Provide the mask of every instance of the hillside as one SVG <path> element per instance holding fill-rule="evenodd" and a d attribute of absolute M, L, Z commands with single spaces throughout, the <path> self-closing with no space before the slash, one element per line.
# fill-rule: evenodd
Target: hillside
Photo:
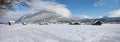
<path fill-rule="evenodd" d="M 69 21 L 68 18 L 62 16 L 54 12 L 43 10 L 41 11 L 31 15 L 24 15 L 19 19 L 16 21 L 17 23 L 22 22 L 34 23 L 45 22 L 50 22 L 55 21 L 53 22 L 64 21 Z"/>

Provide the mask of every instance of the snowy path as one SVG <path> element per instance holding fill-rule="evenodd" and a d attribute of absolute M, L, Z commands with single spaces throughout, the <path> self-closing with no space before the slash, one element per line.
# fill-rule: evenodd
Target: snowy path
<path fill-rule="evenodd" d="M 0 25 L 0 42 L 119 42 L 120 40 L 120 24 L 105 24 L 101 26 L 84 25 L 69 25 L 65 24 L 49 25 L 37 25 L 33 24 L 25 25 L 18 24 L 13 26 L 4 25 Z"/>

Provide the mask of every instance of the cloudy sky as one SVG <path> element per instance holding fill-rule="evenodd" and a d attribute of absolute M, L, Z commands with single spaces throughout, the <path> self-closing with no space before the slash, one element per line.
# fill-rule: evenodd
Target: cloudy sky
<path fill-rule="evenodd" d="M 120 16 L 120 0 L 43 0 L 40 2 L 36 1 L 32 3 L 34 7 L 35 11 L 37 8 L 38 10 L 41 9 L 45 9 L 54 11 L 58 13 L 59 14 L 65 15 L 66 17 L 70 15 L 71 14 L 73 16 L 81 16 L 96 17 L 100 17 L 105 16 L 116 17 Z M 28 9 L 22 7 L 17 10 L 22 10 L 23 11 Z"/>

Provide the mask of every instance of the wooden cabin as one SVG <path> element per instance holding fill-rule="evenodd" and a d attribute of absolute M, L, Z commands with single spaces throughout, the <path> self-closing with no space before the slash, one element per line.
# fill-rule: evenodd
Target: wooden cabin
<path fill-rule="evenodd" d="M 40 22 L 39 25 L 49 25 L 49 23 L 47 22 Z"/>
<path fill-rule="evenodd" d="M 91 24 L 94 25 L 102 25 L 102 22 L 98 20 L 93 23 Z"/>
<path fill-rule="evenodd" d="M 15 21 L 10 21 L 9 20 L 8 25 L 14 25 L 15 23 Z"/>
<path fill-rule="evenodd" d="M 70 22 L 69 25 L 81 25 L 81 23 L 79 22 Z"/>
<path fill-rule="evenodd" d="M 29 23 L 24 22 L 21 24 L 26 25 Z"/>

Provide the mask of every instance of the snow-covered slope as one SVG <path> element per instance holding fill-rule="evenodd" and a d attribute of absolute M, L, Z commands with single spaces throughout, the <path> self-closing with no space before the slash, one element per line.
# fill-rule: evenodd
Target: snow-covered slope
<path fill-rule="evenodd" d="M 58 20 L 65 21 L 61 19 L 64 19 L 68 21 L 70 20 L 67 20 L 68 18 L 62 16 L 56 13 L 51 11 L 41 10 L 41 11 L 30 15 L 28 14 L 29 15 L 24 15 L 19 19 L 15 22 L 19 23 L 17 22 L 22 22 L 35 23 L 44 22 L 48 22 L 53 20 L 57 20 L 58 22 Z"/>
<path fill-rule="evenodd" d="M 47 25 L 43 25 L 31 24 L 26 25 L 18 24 L 17 24 L 15 25 L 10 26 L 6 25 L 0 25 L 0 42 L 119 42 L 120 40 L 120 24 L 104 24 L 101 26 L 83 25 L 74 25 L 62 24 L 58 24 L 54 25 L 56 24 Z"/>

